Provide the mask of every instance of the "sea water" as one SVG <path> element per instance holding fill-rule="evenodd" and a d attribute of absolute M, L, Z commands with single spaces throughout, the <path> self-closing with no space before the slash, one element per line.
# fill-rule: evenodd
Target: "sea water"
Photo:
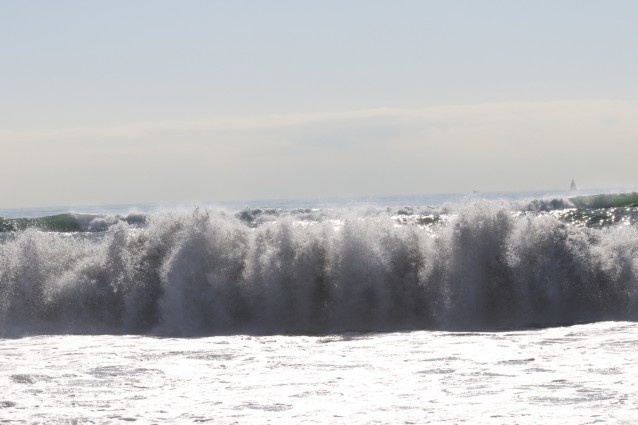
<path fill-rule="evenodd" d="M 605 194 L 517 193 L 278 201 L 192 206 L 148 205 L 1 211 L 0 231 L 0 420 L 25 423 L 190 422 L 241 423 L 592 423 L 597 422 L 634 423 L 638 418 L 636 364 L 638 301 L 638 194 Z"/>

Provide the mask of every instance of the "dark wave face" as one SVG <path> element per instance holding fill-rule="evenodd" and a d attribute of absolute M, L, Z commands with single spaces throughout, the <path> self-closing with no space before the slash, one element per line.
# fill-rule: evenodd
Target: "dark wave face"
<path fill-rule="evenodd" d="M 0 217 L 0 232 L 12 232 L 23 231 L 29 229 L 36 229 L 41 231 L 54 232 L 100 232 L 108 230 L 109 227 L 121 221 L 132 225 L 141 226 L 146 224 L 146 215 L 142 214 L 130 214 L 126 216 L 109 215 L 101 214 L 87 214 L 63 213 L 49 216 L 30 218 L 6 218 Z"/>
<path fill-rule="evenodd" d="M 245 333 L 324 333 L 351 330 L 442 329 L 507 329 L 606 320 L 635 320 L 638 316 L 638 230 L 635 205 L 575 208 L 573 204 L 529 203 L 521 207 L 496 202 L 474 201 L 442 208 L 358 209 L 243 210 L 237 213 L 199 209 L 186 213 L 171 212 L 122 217 L 65 215 L 38 219 L 15 219 L 10 229 L 6 218 L 0 242 L 0 336 L 45 333 L 148 333 L 162 335 L 207 335 Z"/>

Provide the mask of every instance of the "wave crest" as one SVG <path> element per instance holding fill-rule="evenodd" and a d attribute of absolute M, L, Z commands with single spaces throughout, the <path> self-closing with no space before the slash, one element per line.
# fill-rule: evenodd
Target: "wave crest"
<path fill-rule="evenodd" d="M 190 213 L 158 213 L 147 217 L 144 228 L 121 220 L 100 234 L 47 233 L 31 229 L 19 232 L 0 245 L 0 334 L 9 335 L 36 333 L 152 333 L 164 335 L 207 335 L 237 333 L 323 333 L 349 330 L 517 328 L 603 320 L 635 320 L 638 314 L 638 232 L 634 226 L 614 226 L 598 229 L 573 227 L 551 216 L 513 213 L 499 204 L 477 201 L 466 205 L 448 219 L 424 226 L 414 223 L 399 225 L 387 216 L 344 210 L 325 219 L 306 221 L 283 215 L 254 227 L 243 218 L 222 211 L 196 210 Z"/>

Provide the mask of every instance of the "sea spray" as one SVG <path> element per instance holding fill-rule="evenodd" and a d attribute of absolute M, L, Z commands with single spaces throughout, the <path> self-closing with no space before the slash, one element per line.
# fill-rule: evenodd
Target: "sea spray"
<path fill-rule="evenodd" d="M 620 223 L 598 228 L 574 225 L 549 214 L 520 212 L 498 202 L 470 201 L 433 221 L 397 220 L 394 213 L 372 208 L 290 213 L 270 212 L 267 218 L 212 209 L 149 214 L 142 220 L 111 219 L 103 231 L 57 232 L 29 228 L 4 235 L 0 248 L 0 333 L 4 336 L 49 333 L 126 333 L 172 335 L 210 335 L 244 333 L 324 333 L 351 330 L 432 329 L 506 329 L 605 320 L 635 320 L 638 316 L 638 232 L 635 226 Z"/>

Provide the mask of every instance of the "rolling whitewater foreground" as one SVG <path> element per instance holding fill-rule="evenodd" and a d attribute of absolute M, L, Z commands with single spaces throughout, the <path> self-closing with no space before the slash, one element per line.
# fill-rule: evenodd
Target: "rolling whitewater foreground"
<path fill-rule="evenodd" d="M 194 209 L 121 213 L 112 208 L 83 214 L 57 210 L 54 214 L 14 211 L 0 219 L 0 419 L 28 422 L 182 421 L 247 422 L 421 422 L 548 423 L 638 420 L 635 358 L 638 309 L 638 193 L 527 198 L 509 195 L 499 200 L 471 199 L 405 204 L 378 199 L 375 206 L 332 205 Z"/>

